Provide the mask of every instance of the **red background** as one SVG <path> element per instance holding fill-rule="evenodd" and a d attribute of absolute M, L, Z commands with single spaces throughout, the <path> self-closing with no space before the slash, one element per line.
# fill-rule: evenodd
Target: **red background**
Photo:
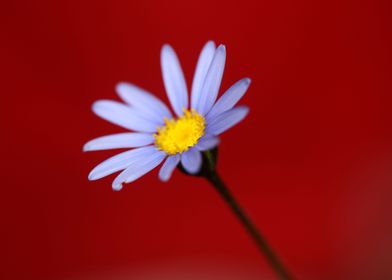
<path fill-rule="evenodd" d="M 158 273 L 156 279 L 163 279 L 167 266 L 184 273 L 183 279 L 191 279 L 195 272 L 233 269 L 251 272 L 259 279 L 273 279 L 273 274 L 248 237 L 212 188 L 204 180 L 188 177 L 176 171 L 171 181 L 165 184 L 158 181 L 156 170 L 119 192 L 112 192 L 110 185 L 113 176 L 94 182 L 88 182 L 86 174 L 97 164 L 116 152 L 110 151 L 82 154 L 82 144 L 95 137 L 123 130 L 95 117 L 89 108 L 96 99 L 118 99 L 113 88 L 118 81 L 130 81 L 150 90 L 166 101 L 160 72 L 159 55 L 162 44 L 170 43 L 178 52 L 189 86 L 201 47 L 209 38 L 227 46 L 228 56 L 223 89 L 245 76 L 252 77 L 252 86 L 241 103 L 250 105 L 251 113 L 245 121 L 225 134 L 220 149 L 219 169 L 235 195 L 298 279 L 392 279 L 391 170 L 391 106 L 392 42 L 390 1 L 313 1 L 307 0 L 243 1 L 3 1 L 0 11 L 0 43 L 2 144 L 1 163 L 1 260 L 0 279 L 88 279 L 104 275 L 113 280 L 116 274 L 131 275 L 134 280 L 144 271 Z"/>

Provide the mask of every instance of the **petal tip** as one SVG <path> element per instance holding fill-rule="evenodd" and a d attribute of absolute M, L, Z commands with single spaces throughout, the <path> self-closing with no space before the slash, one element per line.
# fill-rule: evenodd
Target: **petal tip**
<path fill-rule="evenodd" d="M 161 53 L 162 55 L 168 52 L 172 52 L 173 50 L 173 49 L 170 44 L 166 43 L 162 46 L 161 51 Z"/>
<path fill-rule="evenodd" d="M 208 43 L 204 44 L 209 47 L 213 47 L 215 49 L 216 46 L 214 41 L 212 40 L 210 40 L 206 42 Z"/>
<path fill-rule="evenodd" d="M 119 178 L 116 178 L 112 183 L 112 187 L 113 191 L 119 191 L 123 188 L 123 184 L 126 183 L 117 179 Z"/>
<path fill-rule="evenodd" d="M 95 112 L 96 112 L 96 111 L 99 107 L 100 101 L 98 100 L 99 101 L 95 101 L 91 106 L 92 111 Z"/>
<path fill-rule="evenodd" d="M 112 186 L 113 191 L 119 192 L 118 191 L 122 190 L 123 186 L 123 184 L 121 183 L 113 183 Z"/>
<path fill-rule="evenodd" d="M 246 106 L 241 106 L 241 109 L 242 107 L 244 117 L 245 117 L 249 114 L 250 110 L 250 108 Z"/>
<path fill-rule="evenodd" d="M 118 82 L 115 86 L 115 90 L 118 94 L 122 94 L 120 93 L 123 92 L 124 89 L 129 86 L 129 84 L 125 82 Z"/>
<path fill-rule="evenodd" d="M 201 166 L 194 169 L 191 169 L 187 170 L 190 174 L 194 175 L 198 173 L 199 173 L 200 169 L 201 171 Z"/>
<path fill-rule="evenodd" d="M 97 180 L 98 179 L 95 175 L 93 171 L 91 171 L 88 176 L 88 180 L 91 181 Z"/>
<path fill-rule="evenodd" d="M 164 183 L 167 183 L 169 181 L 170 177 L 165 177 L 159 176 L 160 181 Z"/>
<path fill-rule="evenodd" d="M 226 50 L 226 46 L 222 44 L 220 44 L 217 49 L 217 51 L 224 52 L 225 54 Z"/>
<path fill-rule="evenodd" d="M 89 141 L 88 143 L 87 143 L 82 147 L 82 151 L 85 152 L 91 151 L 91 146 Z"/>
<path fill-rule="evenodd" d="M 108 100 L 98 100 L 94 102 L 91 107 L 93 112 L 98 115 L 101 110 L 105 107 L 106 102 L 108 102 Z"/>

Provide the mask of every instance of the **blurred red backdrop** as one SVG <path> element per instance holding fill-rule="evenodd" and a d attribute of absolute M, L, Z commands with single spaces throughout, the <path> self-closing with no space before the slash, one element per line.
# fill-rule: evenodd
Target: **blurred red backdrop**
<path fill-rule="evenodd" d="M 224 135 L 220 151 L 219 169 L 232 191 L 298 279 L 391 279 L 392 244 L 391 101 L 392 47 L 391 2 L 386 0 L 342 1 L 279 0 L 274 1 L 16 1 L 3 1 L 0 12 L 2 118 L 1 205 L 1 279 L 83 279 L 121 271 L 134 277 L 140 269 L 158 273 L 166 265 L 180 269 L 190 265 L 200 272 L 202 263 L 251 271 L 260 279 L 273 279 L 273 275 L 246 234 L 213 189 L 204 181 L 176 172 L 169 183 L 160 183 L 156 170 L 119 192 L 112 192 L 110 184 L 114 176 L 88 183 L 87 174 L 95 165 L 116 152 L 81 153 L 82 145 L 93 137 L 123 131 L 93 115 L 90 106 L 97 99 L 117 99 L 113 86 L 120 81 L 130 81 L 150 90 L 166 101 L 160 72 L 159 55 L 162 44 L 170 43 L 179 55 L 187 80 L 191 81 L 196 61 L 202 46 L 209 38 L 227 46 L 228 58 L 222 89 L 227 89 L 232 83 L 245 76 L 252 77 L 252 84 L 242 103 L 250 106 L 251 112 L 245 121 Z M 183 279 L 190 279 L 194 272 L 185 270 Z"/>

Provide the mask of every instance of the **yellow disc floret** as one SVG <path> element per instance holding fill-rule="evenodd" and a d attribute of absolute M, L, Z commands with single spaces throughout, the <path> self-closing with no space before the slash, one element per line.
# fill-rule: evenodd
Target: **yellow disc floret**
<path fill-rule="evenodd" d="M 184 115 L 177 119 L 173 119 L 169 120 L 165 119 L 165 126 L 158 128 L 157 133 L 154 134 L 155 140 L 155 145 L 161 150 L 171 155 L 184 152 L 197 144 L 199 139 L 204 135 L 205 127 L 205 119 L 199 114 L 194 110 L 184 110 Z"/>

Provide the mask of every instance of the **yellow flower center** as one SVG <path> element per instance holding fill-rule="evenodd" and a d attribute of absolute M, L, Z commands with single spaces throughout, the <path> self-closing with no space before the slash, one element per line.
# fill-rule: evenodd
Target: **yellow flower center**
<path fill-rule="evenodd" d="M 184 109 L 184 115 L 177 119 L 173 119 L 169 120 L 165 119 L 165 125 L 157 129 L 157 133 L 154 134 L 155 140 L 155 146 L 168 154 L 173 155 L 177 153 L 181 153 L 186 151 L 190 148 L 196 145 L 199 139 L 204 135 L 205 127 L 205 119 L 193 109 L 189 110 Z"/>

